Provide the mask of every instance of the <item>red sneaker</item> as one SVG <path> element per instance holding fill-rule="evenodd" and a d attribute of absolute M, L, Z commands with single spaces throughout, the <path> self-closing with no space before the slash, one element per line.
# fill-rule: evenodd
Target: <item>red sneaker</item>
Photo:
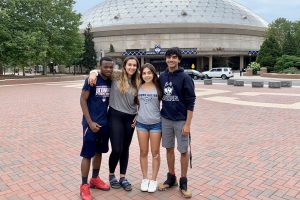
<path fill-rule="evenodd" d="M 81 185 L 80 188 L 80 194 L 82 198 L 82 200 L 92 200 L 92 198 L 90 192 L 90 185 L 88 184 L 83 184 L 85 185 Z"/>
<path fill-rule="evenodd" d="M 110 190 L 110 186 L 107 184 L 102 180 L 101 180 L 99 176 L 96 178 L 91 178 L 90 181 L 90 186 L 91 188 L 95 188 L 106 191 Z"/>

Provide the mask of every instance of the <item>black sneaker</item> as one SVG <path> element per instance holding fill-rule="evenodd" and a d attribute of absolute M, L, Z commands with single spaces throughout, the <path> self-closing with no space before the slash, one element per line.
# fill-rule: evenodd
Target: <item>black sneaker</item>
<path fill-rule="evenodd" d="M 187 187 L 187 179 L 186 177 L 182 177 L 181 176 L 180 181 L 179 187 L 182 194 L 185 198 L 190 198 L 192 197 L 192 193 Z"/>
<path fill-rule="evenodd" d="M 161 191 L 167 190 L 167 189 L 172 187 L 174 186 L 178 186 L 177 180 L 176 176 L 169 173 L 167 173 L 167 179 L 164 183 L 159 185 L 158 189 Z"/>

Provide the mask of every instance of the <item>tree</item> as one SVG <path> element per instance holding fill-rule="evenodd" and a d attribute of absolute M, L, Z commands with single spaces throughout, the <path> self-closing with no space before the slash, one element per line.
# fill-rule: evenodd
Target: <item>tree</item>
<path fill-rule="evenodd" d="M 114 46 L 111 44 L 110 45 L 110 51 L 108 52 L 115 52 Z"/>
<path fill-rule="evenodd" d="M 277 19 L 269 25 L 269 27 L 267 31 L 267 37 L 270 37 L 268 36 L 273 35 L 277 41 L 281 49 L 282 47 L 287 33 L 292 31 L 292 22 L 284 18 L 279 18 Z"/>
<path fill-rule="evenodd" d="M 268 68 L 268 71 L 273 71 L 273 69 L 277 59 L 278 58 L 281 56 L 281 49 L 278 43 L 273 34 L 270 34 L 266 39 L 261 46 L 260 50 L 257 57 L 257 61 L 260 65 Z"/>
<path fill-rule="evenodd" d="M 282 49 L 282 53 L 285 55 L 297 55 L 297 48 L 295 38 L 291 33 L 291 31 L 290 31 L 286 34 L 283 44 Z"/>
<path fill-rule="evenodd" d="M 294 23 L 295 37 L 295 43 L 297 51 L 296 54 L 298 56 L 300 56 L 300 21 L 298 21 Z"/>
<path fill-rule="evenodd" d="M 0 3 L 1 7 L 0 16 L 6 16 L 5 33 L 8 33 L 9 37 L 4 44 L 4 48 L 0 49 L 0 53 L 4 51 L 9 59 L 5 59 L 5 64 L 11 64 L 23 67 L 41 64 L 45 67 L 50 62 L 65 64 L 72 62 L 73 59 L 77 59 L 82 52 L 83 42 L 79 32 L 80 19 L 80 15 L 73 11 L 73 4 L 76 3 L 72 0 L 25 0 L 4 0 Z M 44 72 L 47 70 L 44 67 Z"/>
<path fill-rule="evenodd" d="M 6 49 L 7 45 L 7 41 L 9 41 L 11 36 L 11 35 L 8 29 L 9 16 L 7 12 L 8 12 L 9 5 L 11 4 L 10 1 L 6 0 L 2 0 L 4 1 L 0 1 L 0 75 L 4 74 L 3 73 L 3 65 L 9 62 L 9 53 L 8 55 Z"/>
<path fill-rule="evenodd" d="M 92 69 L 94 69 L 97 63 L 97 57 L 96 52 L 94 46 L 93 36 L 91 31 L 92 27 L 91 24 L 88 24 L 88 25 L 84 32 L 84 51 L 82 60 L 81 64 L 87 68 L 91 70 Z"/>

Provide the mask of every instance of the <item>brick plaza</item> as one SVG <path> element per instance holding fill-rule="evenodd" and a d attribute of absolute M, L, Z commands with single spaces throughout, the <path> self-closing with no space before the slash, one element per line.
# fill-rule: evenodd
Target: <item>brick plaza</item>
<path fill-rule="evenodd" d="M 264 199 L 285 200 L 300 199 L 300 88 L 295 87 L 291 88 L 272 89 L 266 88 L 237 87 L 218 84 L 207 86 L 196 83 L 197 99 L 192 128 L 192 140 L 193 168 L 189 170 L 189 185 L 193 192 L 193 199 L 223 200 L 228 199 L 244 200 Z M 0 86 L 0 199 L 14 200 L 41 199 L 49 200 L 53 199 L 72 199 L 79 200 L 79 186 L 81 182 L 80 166 L 81 159 L 79 155 L 82 142 L 82 132 L 81 123 L 82 113 L 79 103 L 82 81 L 71 81 L 65 82 Z M 139 190 L 139 185 L 142 177 L 139 161 L 139 149 L 135 133 L 130 150 L 130 158 L 127 177 L 134 186 L 133 191 L 127 193 L 122 189 L 105 192 L 98 190 L 92 190 L 92 196 L 96 199 L 107 199 L 111 200 L 124 199 L 160 199 L 183 199 L 177 188 L 173 188 L 166 192 L 144 193 Z M 161 166 L 158 178 L 159 183 L 164 181 L 167 170 L 165 155 L 165 150 L 161 147 Z M 100 174 L 104 180 L 108 179 L 108 154 L 104 154 Z M 180 177 L 180 167 L 177 160 L 176 171 Z M 180 158 L 177 152 L 176 159 Z"/>

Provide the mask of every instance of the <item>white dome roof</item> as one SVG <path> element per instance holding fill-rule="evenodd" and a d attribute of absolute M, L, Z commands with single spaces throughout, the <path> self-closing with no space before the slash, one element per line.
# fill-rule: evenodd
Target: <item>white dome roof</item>
<path fill-rule="evenodd" d="M 214 24 L 250 26 L 253 27 L 266 28 L 268 23 L 245 7 L 231 0 L 105 0 L 105 1 L 88 10 L 82 17 L 82 24 L 80 29 L 85 29 L 90 22 L 93 28 L 121 26 L 122 27 L 126 26 L 154 24 L 158 25 L 169 24 Z"/>

